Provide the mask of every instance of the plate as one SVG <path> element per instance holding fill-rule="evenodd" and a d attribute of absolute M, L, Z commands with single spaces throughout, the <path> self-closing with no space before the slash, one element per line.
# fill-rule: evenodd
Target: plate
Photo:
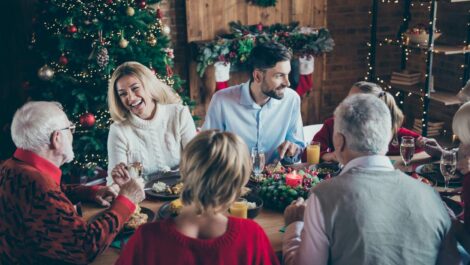
<path fill-rule="evenodd" d="M 116 239 L 119 239 L 127 237 L 133 234 L 135 230 L 136 229 L 128 228 L 125 225 L 122 230 L 117 234 Z M 141 213 L 148 214 L 146 215 L 148 216 L 147 223 L 155 221 L 156 217 L 155 213 L 150 209 L 145 207 L 141 207 Z M 94 216 L 88 220 L 88 223 L 92 223 L 94 221 L 98 218 L 99 214 Z"/>
<path fill-rule="evenodd" d="M 149 181 L 145 186 L 145 191 L 146 195 L 160 199 L 175 199 L 179 197 L 179 195 L 171 194 L 170 194 L 166 192 L 155 192 L 152 188 L 153 184 L 159 181 L 164 183 L 169 186 L 173 186 L 174 185 L 180 181 L 180 175 L 178 174 L 174 174 L 166 176 L 165 176 Z"/>
<path fill-rule="evenodd" d="M 444 178 L 441 173 L 440 170 L 440 164 L 438 163 L 430 163 L 428 164 L 420 165 L 416 167 L 415 172 L 427 178 L 437 184 L 437 186 L 444 186 Z M 449 184 L 450 187 L 456 187 L 461 186 L 462 178 L 458 177 L 457 177 L 450 179 Z"/>
<path fill-rule="evenodd" d="M 319 178 L 323 178 L 328 174 L 333 177 L 333 176 L 337 176 L 341 171 L 341 169 L 338 163 L 331 163 L 325 162 L 323 163 L 318 164 L 314 165 L 312 165 L 308 168 L 311 170 L 317 171 L 318 172 L 318 176 Z"/>
<path fill-rule="evenodd" d="M 462 205 L 458 202 L 451 199 L 447 197 L 441 197 L 442 199 L 450 209 L 454 212 L 455 216 L 458 216 L 462 214 L 463 213 L 463 209 Z"/>

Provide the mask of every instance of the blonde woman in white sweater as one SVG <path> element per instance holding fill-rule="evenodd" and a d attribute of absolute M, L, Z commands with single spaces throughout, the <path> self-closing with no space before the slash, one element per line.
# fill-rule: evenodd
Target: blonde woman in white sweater
<path fill-rule="evenodd" d="M 124 175 L 128 173 L 124 165 L 134 162 L 142 162 L 144 169 L 144 174 L 151 174 L 164 169 L 173 169 L 178 167 L 180 160 L 180 155 L 183 148 L 196 135 L 196 128 L 188 108 L 182 105 L 180 97 L 174 92 L 172 88 L 165 84 L 156 77 L 149 68 L 137 62 L 126 62 L 118 67 L 114 72 L 108 86 L 108 100 L 110 115 L 114 122 L 111 126 L 108 137 L 108 185 L 112 184 L 112 175 Z"/>

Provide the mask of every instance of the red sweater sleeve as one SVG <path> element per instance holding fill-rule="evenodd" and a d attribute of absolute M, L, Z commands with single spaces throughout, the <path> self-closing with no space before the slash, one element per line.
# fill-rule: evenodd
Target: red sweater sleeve
<path fill-rule="evenodd" d="M 98 186 L 86 186 L 78 184 L 73 184 L 69 185 L 61 185 L 61 187 L 62 191 L 66 194 L 67 198 L 73 203 L 82 202 L 86 201 L 93 202 L 96 195 L 96 192 L 102 187 Z"/>
<path fill-rule="evenodd" d="M 121 252 L 119 258 L 114 265 L 124 265 L 143 264 L 147 264 L 143 259 L 147 255 L 141 251 L 145 248 L 143 248 L 142 244 L 144 240 L 142 234 L 142 227 L 139 227 L 135 232 L 130 238 Z"/>
<path fill-rule="evenodd" d="M 58 190 L 50 189 L 46 183 L 34 182 L 30 185 L 35 187 L 32 191 L 31 209 L 24 219 L 24 224 L 31 242 L 35 247 L 35 253 L 41 256 L 56 260 L 60 260 L 77 264 L 85 264 L 90 262 L 99 254 L 107 248 L 132 213 L 132 211 L 127 204 L 127 199 L 118 197 L 109 209 L 101 214 L 92 222 L 88 223 L 78 215 L 72 204 L 62 191 Z"/>
<path fill-rule="evenodd" d="M 320 157 L 322 157 L 325 153 L 334 151 L 333 138 L 334 121 L 334 117 L 330 117 L 324 121 L 323 125 L 320 130 L 316 133 L 311 141 L 311 142 L 316 141 L 316 142 L 320 142 Z M 306 161 L 306 149 L 305 149 L 302 155 L 302 161 Z"/>

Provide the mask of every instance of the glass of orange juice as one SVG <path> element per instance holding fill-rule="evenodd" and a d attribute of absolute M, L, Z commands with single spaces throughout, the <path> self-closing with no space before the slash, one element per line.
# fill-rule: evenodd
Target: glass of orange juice
<path fill-rule="evenodd" d="M 247 218 L 247 214 L 248 208 L 247 200 L 243 198 L 239 198 L 234 202 L 231 204 L 229 211 L 230 209 L 230 214 L 233 216 L 241 218 Z"/>
<path fill-rule="evenodd" d="M 312 141 L 307 147 L 307 163 L 312 164 L 318 164 L 320 161 L 320 142 Z"/>

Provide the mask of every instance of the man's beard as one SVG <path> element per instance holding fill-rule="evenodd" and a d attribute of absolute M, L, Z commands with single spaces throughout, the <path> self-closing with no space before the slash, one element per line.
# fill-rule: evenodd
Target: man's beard
<path fill-rule="evenodd" d="M 263 94 L 271 98 L 273 98 L 279 100 L 283 98 L 284 97 L 284 93 L 281 92 L 280 89 L 286 89 L 287 87 L 288 86 L 281 85 L 278 87 L 274 89 L 270 90 L 265 81 L 263 79 L 263 82 L 261 86 L 261 90 Z M 275 92 L 279 92 L 279 94 L 277 93 Z"/>

